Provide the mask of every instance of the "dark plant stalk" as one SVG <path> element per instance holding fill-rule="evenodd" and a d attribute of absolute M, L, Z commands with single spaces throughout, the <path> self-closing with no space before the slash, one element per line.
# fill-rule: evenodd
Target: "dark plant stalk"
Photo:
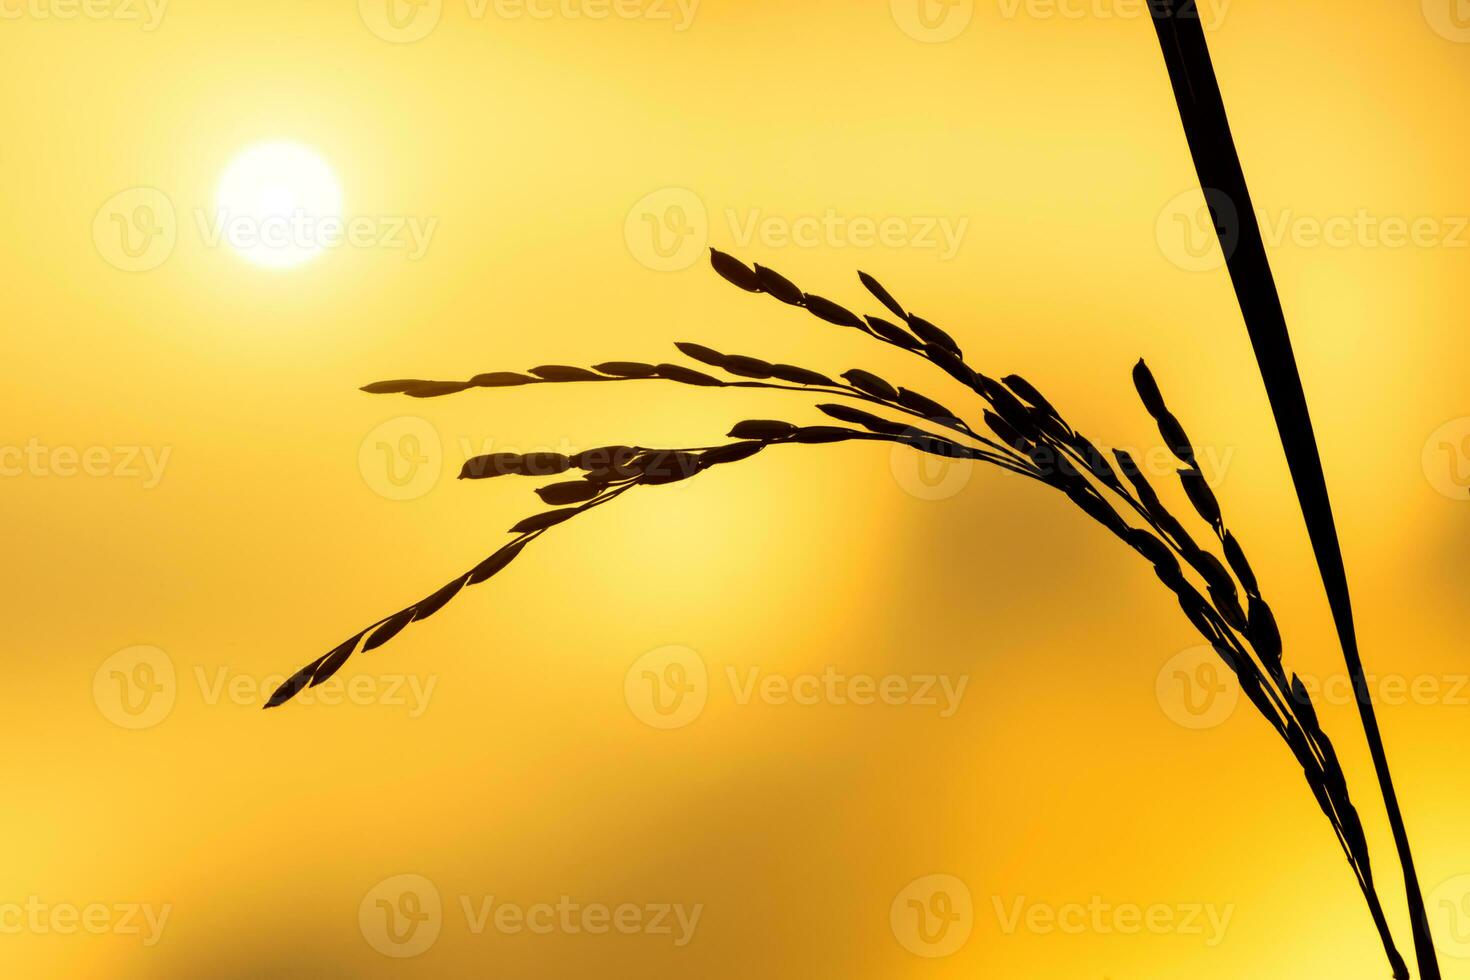
<path fill-rule="evenodd" d="M 983 435 L 938 401 L 861 369 L 846 371 L 841 382 L 816 371 L 685 343 L 677 346 L 689 358 L 740 380 L 731 380 L 678 364 L 614 361 L 585 368 L 560 365 L 478 375 L 466 382 L 402 380 L 369 384 L 367 392 L 431 398 L 482 388 L 629 380 L 660 380 L 693 386 L 756 388 L 848 398 L 866 405 L 817 404 L 816 409 L 847 426 L 800 426 L 780 420 L 748 420 L 736 424 L 726 445 L 679 449 L 609 446 L 572 455 L 492 453 L 466 461 L 459 478 L 477 480 L 507 475 L 554 476 L 578 471 L 582 476 L 537 489 L 544 503 L 559 508 L 528 517 L 511 528 L 513 539 L 478 565 L 423 599 L 368 627 L 294 674 L 273 694 L 266 707 L 275 707 L 336 674 L 350 657 L 384 644 L 409 624 L 432 616 L 465 588 L 494 577 L 545 531 L 617 498 L 635 486 L 659 486 L 686 480 L 712 468 L 749 459 L 771 446 L 879 440 L 941 457 L 985 462 L 1053 488 L 1147 559 L 1188 618 L 1237 677 L 1242 691 L 1293 752 L 1352 869 L 1391 956 L 1392 943 L 1372 880 L 1366 840 L 1337 757 L 1300 679 L 1283 669 L 1280 633 L 1240 544 L 1226 528 L 1218 502 L 1199 468 L 1194 448 L 1142 361 L 1134 368 L 1134 385 L 1166 443 L 1185 468 L 1177 472 L 1187 498 L 1221 543 L 1224 561 L 1200 546 L 1170 512 L 1128 453 L 1114 451 L 1116 467 L 1031 384 L 1015 374 L 996 382 L 970 367 L 955 339 L 927 320 L 909 313 L 872 277 L 860 273 L 863 284 L 904 326 L 874 316 L 862 318 L 758 265 L 753 268 L 716 251 L 711 261 L 722 277 L 750 292 L 768 294 L 830 324 L 852 328 L 929 360 L 984 400 L 983 423 L 993 436 Z M 1120 499 L 1148 527 L 1132 527 L 1107 500 L 1107 493 Z M 948 435 L 875 414 L 869 406 L 928 422 Z"/>
<path fill-rule="evenodd" d="M 1358 646 L 1347 577 L 1320 456 L 1280 300 L 1195 3 L 1190 0 L 1150 0 L 1153 19 L 1196 170 L 1205 194 L 1267 391 L 1331 609 L 1401 865 L 1419 974 L 1422 980 L 1439 980 L 1440 974 L 1406 828 L 1368 688 Z M 1395 977 L 1408 977 L 1407 968 L 1388 944 Z"/>

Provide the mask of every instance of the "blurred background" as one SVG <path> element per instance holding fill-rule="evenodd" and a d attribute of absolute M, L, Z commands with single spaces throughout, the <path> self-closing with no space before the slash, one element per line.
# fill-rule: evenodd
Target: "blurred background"
<path fill-rule="evenodd" d="M 358 393 L 367 381 L 671 356 L 677 339 L 835 372 L 863 366 L 968 411 L 975 400 L 921 363 L 718 280 L 705 263 L 709 245 L 776 268 L 807 289 L 872 313 L 854 274 L 861 267 L 958 339 L 981 370 L 1023 373 L 1099 444 L 1131 448 L 1170 474 L 1127 372 L 1144 355 L 1193 438 L 1346 764 L 1402 951 L 1410 953 L 1398 871 L 1324 600 L 1246 335 L 1209 229 L 1145 7 L 1129 0 L 684 0 L 336 0 L 320 3 L 15 0 L 0 23 L 3 378 L 9 407 L 0 437 L 9 557 L 0 959 L 7 975 L 91 978 L 561 976 L 653 977 L 1380 978 L 1389 971 L 1350 871 L 1286 749 L 1210 662 L 1148 567 L 1058 496 L 1003 473 L 930 463 L 864 444 L 777 451 L 678 486 L 643 490 L 547 536 L 503 574 L 279 712 L 258 709 L 282 676 L 475 564 L 540 505 L 527 481 L 457 482 L 458 466 L 478 452 L 711 443 L 742 417 L 820 420 L 800 396 L 641 384 L 537 387 L 420 401 Z M 1470 854 L 1461 763 L 1470 740 L 1470 670 L 1461 639 L 1470 526 L 1470 393 L 1465 383 L 1470 196 L 1463 177 L 1470 29 L 1451 0 L 1381 6 L 1216 0 L 1201 7 L 1288 314 L 1334 497 L 1375 696 L 1448 977 L 1470 977 Z M 222 174 L 251 146 L 300 143 L 328 165 L 359 236 L 289 268 L 261 266 L 217 235 L 211 219 Z"/>

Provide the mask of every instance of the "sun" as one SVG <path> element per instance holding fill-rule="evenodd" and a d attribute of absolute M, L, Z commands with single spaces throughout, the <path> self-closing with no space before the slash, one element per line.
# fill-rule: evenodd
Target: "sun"
<path fill-rule="evenodd" d="M 328 163 L 312 149 L 294 142 L 276 141 L 250 147 L 233 159 L 220 178 L 216 199 L 216 218 L 223 240 L 249 261 L 266 267 L 287 268 L 309 261 L 342 237 L 342 191 Z"/>

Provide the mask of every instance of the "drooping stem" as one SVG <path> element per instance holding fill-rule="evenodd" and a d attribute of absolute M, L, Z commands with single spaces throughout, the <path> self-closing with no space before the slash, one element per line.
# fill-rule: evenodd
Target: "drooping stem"
<path fill-rule="evenodd" d="M 1421 980 L 1441 980 L 1407 832 L 1359 654 L 1347 578 L 1325 479 L 1302 384 L 1265 247 L 1195 4 L 1178 0 L 1151 0 L 1153 19 L 1196 170 L 1212 214 L 1227 265 L 1263 377 L 1332 612 L 1402 868 L 1417 962 Z M 1375 916 L 1396 978 L 1410 976 L 1378 912 Z"/>
<path fill-rule="evenodd" d="M 1242 548 L 1225 525 L 1222 509 L 1200 470 L 1196 451 L 1143 360 L 1133 368 L 1134 386 L 1174 456 L 1186 467 L 1177 473 L 1193 509 L 1219 539 L 1227 564 L 1204 549 L 1168 510 L 1128 452 L 1113 450 L 1119 471 L 1029 382 L 1015 374 L 996 382 L 968 365 L 955 338 L 922 317 L 909 313 L 874 277 L 859 273 L 864 285 L 904 326 L 872 316 L 863 318 L 828 299 L 803 291 L 774 271 L 713 250 L 710 260 L 721 276 L 750 293 L 766 293 L 829 324 L 857 329 L 921 356 L 976 393 L 990 407 L 981 414 L 992 441 L 936 400 L 858 368 L 842 373 L 846 385 L 807 368 L 722 352 L 690 342 L 675 345 L 688 357 L 741 380 L 728 380 L 678 364 L 610 361 L 591 368 L 545 364 L 525 372 L 494 372 L 457 382 L 398 380 L 369 384 L 364 391 L 433 398 L 480 388 L 643 379 L 717 388 L 749 387 L 853 398 L 933 424 L 981 444 L 982 449 L 845 404 L 817 404 L 820 412 L 853 428 L 747 418 L 728 432 L 734 443 L 678 450 L 609 445 L 568 456 L 555 453 L 491 453 L 467 460 L 459 478 L 477 480 L 506 475 L 551 476 L 579 470 L 583 477 L 538 488 L 542 502 L 561 508 L 527 517 L 510 529 L 515 538 L 474 567 L 423 599 L 360 632 L 292 676 L 273 694 L 266 707 L 281 705 L 301 690 L 328 681 L 355 652 L 379 648 L 408 625 L 433 615 L 465 588 L 494 577 L 539 535 L 638 486 L 661 486 L 749 458 L 776 444 L 817 445 L 857 440 L 890 442 L 936 456 L 989 462 L 1055 489 L 1148 560 L 1196 628 L 1241 682 L 1242 691 L 1287 744 L 1298 762 L 1356 877 L 1391 956 L 1396 957 L 1372 880 L 1367 842 L 1340 763 L 1299 678 L 1283 669 L 1280 631 Z M 1150 528 L 1134 527 L 1108 502 L 1103 491 L 1114 490 Z M 1187 580 L 1187 569 L 1198 575 L 1205 592 Z"/>

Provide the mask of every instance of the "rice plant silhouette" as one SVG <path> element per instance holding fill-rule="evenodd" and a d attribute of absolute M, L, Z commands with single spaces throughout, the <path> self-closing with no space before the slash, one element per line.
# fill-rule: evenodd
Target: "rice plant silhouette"
<path fill-rule="evenodd" d="M 1168 511 L 1145 474 L 1127 452 L 1103 453 L 1026 380 L 1014 374 L 997 381 L 973 369 L 951 334 L 907 310 L 874 278 L 860 272 L 861 283 L 894 319 L 859 315 L 830 300 L 804 291 L 775 271 L 712 250 L 711 261 L 718 274 L 747 292 L 767 294 L 832 325 L 853 329 L 924 359 L 980 396 L 986 406 L 975 423 L 918 391 L 857 368 L 833 377 L 805 368 L 680 342 L 679 351 L 706 370 L 675 363 L 609 362 L 587 367 L 554 365 L 482 374 L 464 381 L 396 380 L 367 385 L 365 392 L 433 399 L 474 389 L 537 385 L 661 381 L 696 387 L 769 389 L 844 400 L 816 405 L 838 425 L 804 426 L 765 418 L 740 422 L 719 445 L 677 448 L 609 446 L 578 453 L 488 454 L 467 461 L 459 478 L 475 480 L 511 475 L 547 478 L 571 475 L 535 491 L 551 507 L 512 526 L 510 542 L 425 598 L 365 628 L 286 679 L 265 705 L 271 709 L 335 675 L 354 654 L 379 648 L 409 625 L 437 613 L 467 587 L 482 583 L 506 568 L 529 544 L 551 529 L 634 489 L 682 482 L 717 467 L 745 461 L 773 447 L 864 441 L 889 443 L 940 457 L 984 462 L 1057 491 L 1148 561 L 1190 621 L 1237 679 L 1244 694 L 1290 749 L 1354 874 L 1396 979 L 1409 977 L 1374 885 L 1367 841 L 1340 762 L 1301 680 L 1284 666 L 1282 637 L 1239 540 L 1227 528 L 1219 502 L 1201 472 L 1193 446 L 1144 361 L 1132 371 L 1135 389 L 1181 467 L 1177 478 L 1216 552 L 1199 544 L 1183 522 Z M 1440 978 L 1408 838 L 1359 656 L 1346 575 L 1319 454 L 1286 323 L 1194 0 L 1149 0 L 1150 11 L 1192 157 L 1206 196 L 1275 417 L 1344 654 L 1401 866 L 1421 980 Z"/>
<path fill-rule="evenodd" d="M 406 627 L 439 611 L 467 587 L 482 583 L 506 568 L 528 545 L 553 528 L 638 488 L 673 484 L 776 448 L 864 441 L 889 443 L 940 457 L 980 461 L 1057 491 L 1148 561 L 1184 613 L 1238 680 L 1241 690 L 1289 748 L 1348 860 L 1391 961 L 1400 964 L 1372 876 L 1367 842 L 1340 763 L 1301 680 L 1282 664 L 1282 637 L 1241 544 L 1226 526 L 1220 504 L 1201 471 L 1193 445 L 1144 361 L 1133 369 L 1133 386 L 1179 464 L 1178 479 L 1217 555 L 1168 510 L 1134 457 L 1118 449 L 1107 455 L 1070 423 L 1042 393 L 1017 374 L 996 380 L 974 369 L 950 333 L 906 309 L 875 278 L 860 272 L 860 281 L 893 318 L 861 316 L 826 298 L 804 291 L 778 272 L 711 250 L 712 267 L 724 278 L 747 292 L 767 294 L 828 324 L 854 330 L 925 360 L 979 395 L 985 404 L 977 425 L 927 395 L 859 368 L 835 377 L 810 369 L 682 342 L 675 346 L 704 371 L 684 364 L 617 361 L 587 367 L 556 365 L 481 374 L 464 381 L 405 379 L 368 384 L 364 392 L 434 399 L 479 388 L 659 381 L 706 388 L 758 388 L 816 396 L 817 408 L 839 425 L 802 426 L 776 419 L 752 419 L 736 423 L 723 444 L 695 447 L 606 446 L 571 455 L 547 452 L 486 454 L 466 461 L 459 479 L 480 480 L 509 475 L 557 479 L 535 492 L 550 507 L 513 525 L 508 543 L 431 594 L 360 631 L 286 680 L 265 705 L 274 708 L 335 675 L 354 654 L 382 646 Z"/>
<path fill-rule="evenodd" d="M 1193 162 L 1206 197 L 1276 422 L 1342 649 L 1400 863 L 1420 980 L 1439 980 L 1440 974 L 1405 822 L 1398 800 L 1359 650 L 1347 575 L 1313 426 L 1285 318 L 1195 0 L 1150 0 L 1150 11 Z M 1395 978 L 1408 977 L 1407 967 L 1389 948 Z"/>

